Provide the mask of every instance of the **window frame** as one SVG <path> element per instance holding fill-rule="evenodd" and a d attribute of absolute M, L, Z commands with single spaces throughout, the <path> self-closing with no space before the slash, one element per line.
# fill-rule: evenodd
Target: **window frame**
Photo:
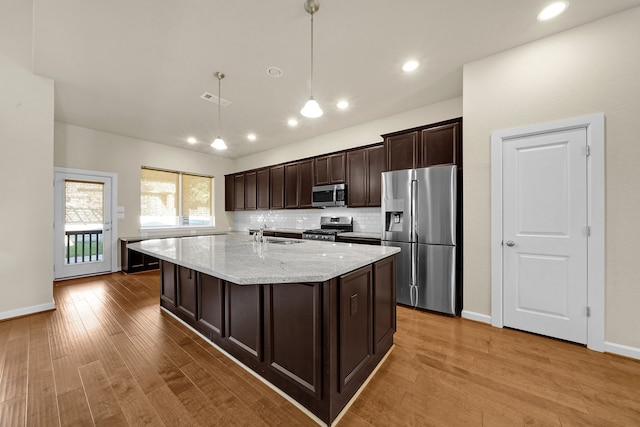
<path fill-rule="evenodd" d="M 142 187 L 142 170 L 149 170 L 177 174 L 178 178 L 177 190 L 175 196 L 177 199 L 177 213 L 175 225 L 143 226 L 141 220 L 142 216 L 142 190 L 140 193 L 140 213 L 138 221 L 140 231 L 162 231 L 183 230 L 206 229 L 215 229 L 215 176 L 211 175 L 167 169 L 148 166 L 141 166 L 141 173 L 140 184 Z M 184 215 L 182 215 L 183 195 L 183 175 L 188 175 L 198 177 L 207 178 L 211 180 L 211 223 L 207 225 L 182 225 L 182 220 Z"/>

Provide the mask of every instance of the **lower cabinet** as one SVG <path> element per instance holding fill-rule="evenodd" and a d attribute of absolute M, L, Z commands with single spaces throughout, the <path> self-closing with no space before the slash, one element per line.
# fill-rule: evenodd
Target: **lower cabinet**
<path fill-rule="evenodd" d="M 286 393 L 328 424 L 333 421 L 392 346 L 395 329 L 395 255 L 325 282 L 280 284 L 238 285 L 165 261 L 161 262 L 161 305 L 254 371 Z"/>

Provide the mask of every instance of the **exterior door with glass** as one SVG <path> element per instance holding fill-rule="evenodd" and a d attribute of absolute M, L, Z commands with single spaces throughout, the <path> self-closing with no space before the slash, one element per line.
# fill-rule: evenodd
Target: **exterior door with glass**
<path fill-rule="evenodd" d="M 108 176 L 64 172 L 56 171 L 54 183 L 54 245 L 54 276 L 55 280 L 112 272 L 112 231 L 111 204 L 112 178 Z"/>

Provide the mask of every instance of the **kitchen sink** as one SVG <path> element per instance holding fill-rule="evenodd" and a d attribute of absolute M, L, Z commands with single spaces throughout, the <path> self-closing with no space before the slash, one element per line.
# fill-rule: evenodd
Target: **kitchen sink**
<path fill-rule="evenodd" d="M 282 239 L 274 240 L 268 239 L 267 242 L 272 244 L 276 244 L 287 245 L 300 243 L 304 242 L 302 240 L 290 239 Z"/>

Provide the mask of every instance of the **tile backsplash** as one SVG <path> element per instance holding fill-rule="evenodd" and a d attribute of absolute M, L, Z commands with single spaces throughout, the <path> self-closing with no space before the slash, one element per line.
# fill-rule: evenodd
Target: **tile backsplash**
<path fill-rule="evenodd" d="M 309 229 L 320 228 L 320 216 L 351 216 L 353 219 L 353 232 L 367 232 L 378 233 L 381 229 L 381 219 L 380 208 L 328 208 L 326 209 L 306 209 L 284 210 L 249 211 L 238 211 L 234 212 L 234 229 L 238 231 L 245 231 L 251 228 L 257 228 L 265 224 L 269 228 L 287 228 L 304 230 Z"/>

